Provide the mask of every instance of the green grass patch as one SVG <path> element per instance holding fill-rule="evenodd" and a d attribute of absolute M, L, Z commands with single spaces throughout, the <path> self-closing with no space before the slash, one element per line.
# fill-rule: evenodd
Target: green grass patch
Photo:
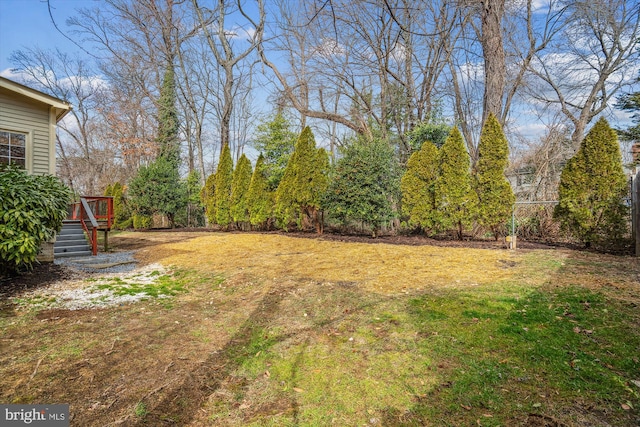
<path fill-rule="evenodd" d="M 447 426 L 469 425 L 502 426 L 522 423 L 531 414 L 554 414 L 588 401 L 597 415 L 607 408 L 607 422 L 626 426 L 629 413 L 624 407 L 640 407 L 639 391 L 629 382 L 639 375 L 640 334 L 631 319 L 638 319 L 633 306 L 607 299 L 604 295 L 578 286 L 556 289 L 524 287 L 520 282 L 502 282 L 481 287 L 424 293 L 417 296 L 351 303 L 342 316 L 322 314 L 323 306 L 308 310 L 316 320 L 317 327 L 306 332 L 304 341 L 286 338 L 281 331 L 255 328 L 240 352 L 236 374 L 259 386 L 253 389 L 251 399 L 264 405 L 280 407 L 277 418 L 257 415 L 242 419 L 242 425 L 361 425 L 370 424 L 402 426 L 438 425 Z M 224 414 L 238 417 L 232 406 L 217 402 Z M 320 301 L 328 297 L 315 295 L 313 299 L 299 301 L 302 308 L 311 300 Z M 333 294 L 338 305 L 347 303 Z"/>
<path fill-rule="evenodd" d="M 167 297 L 174 296 L 185 291 L 195 273 L 181 270 L 177 270 L 169 274 L 154 271 L 144 275 L 136 275 L 124 278 L 118 277 L 101 280 L 99 284 L 96 284 L 93 288 L 97 290 L 109 290 L 114 296 L 138 295 L 142 294 L 150 298 Z"/>
<path fill-rule="evenodd" d="M 614 301 L 608 301 L 600 294 L 575 286 L 553 292 L 541 289 L 531 291 L 516 298 L 489 298 L 467 292 L 452 292 L 444 296 L 425 295 L 408 301 L 408 310 L 422 338 L 418 344 L 423 354 L 428 354 L 441 368 L 440 377 L 444 386 L 430 394 L 429 404 L 420 403 L 410 410 L 414 420 L 434 421 L 453 412 L 463 414 L 448 426 L 488 413 L 492 417 L 482 420 L 482 425 L 503 425 L 524 412 L 544 412 L 548 405 L 561 407 L 560 402 L 570 402 L 576 399 L 584 399 L 604 405 L 611 405 L 623 417 L 622 403 L 630 403 L 634 406 L 640 403 L 638 391 L 628 384 L 640 371 L 638 360 L 640 336 L 636 327 L 625 321 L 632 314 L 629 307 Z M 551 390 L 554 396 L 539 397 Z"/>

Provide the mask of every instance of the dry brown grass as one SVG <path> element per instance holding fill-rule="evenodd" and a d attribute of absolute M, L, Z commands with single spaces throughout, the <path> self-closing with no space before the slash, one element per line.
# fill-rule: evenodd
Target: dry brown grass
<path fill-rule="evenodd" d="M 448 287 L 476 285 L 507 279 L 524 273 L 517 268 L 519 255 L 507 250 L 495 250 L 464 248 L 442 248 L 431 246 L 406 246 L 386 244 L 345 243 L 267 234 L 192 233 L 183 235 L 184 240 L 163 244 L 146 250 L 142 255 L 146 261 L 156 261 L 168 266 L 175 265 L 186 268 L 229 273 L 242 271 L 249 274 L 272 278 L 308 279 L 320 282 L 348 282 L 357 284 L 365 290 L 385 294 L 439 287 Z M 140 238 L 140 233 L 126 233 L 117 237 L 123 240 Z M 152 239 L 154 232 L 142 235 L 146 238 L 150 234 Z"/>

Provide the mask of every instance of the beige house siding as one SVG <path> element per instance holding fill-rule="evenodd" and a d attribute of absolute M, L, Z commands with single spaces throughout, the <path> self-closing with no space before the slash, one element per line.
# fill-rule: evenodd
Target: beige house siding
<path fill-rule="evenodd" d="M 50 106 L 24 97 L 19 98 L 6 89 L 0 88 L 0 130 L 25 133 L 27 137 L 26 169 L 33 174 L 55 174 L 55 143 L 55 118 L 55 114 L 50 111 Z"/>

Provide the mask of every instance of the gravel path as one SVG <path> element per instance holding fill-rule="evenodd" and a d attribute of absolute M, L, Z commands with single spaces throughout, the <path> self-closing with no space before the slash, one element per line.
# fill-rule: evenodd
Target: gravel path
<path fill-rule="evenodd" d="M 99 254 L 96 256 L 84 257 L 56 258 L 54 261 L 55 264 L 86 272 L 97 272 L 102 274 L 119 273 L 124 273 L 132 271 L 136 268 L 136 263 L 133 250 L 128 252 L 106 253 Z"/>

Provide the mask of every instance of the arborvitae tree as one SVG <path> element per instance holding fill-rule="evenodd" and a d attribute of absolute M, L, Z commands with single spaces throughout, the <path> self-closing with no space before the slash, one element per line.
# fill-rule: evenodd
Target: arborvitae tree
<path fill-rule="evenodd" d="M 328 152 L 323 148 L 318 148 L 316 154 L 312 168 L 308 189 L 309 189 L 308 200 L 307 205 L 303 207 L 303 210 L 312 223 L 318 234 L 322 234 L 324 230 L 324 216 L 322 210 L 322 201 L 329 185 L 329 175 L 331 166 Z"/>
<path fill-rule="evenodd" d="M 412 227 L 418 227 L 427 232 L 436 228 L 437 224 L 435 189 L 438 173 L 438 150 L 432 142 L 424 142 L 420 149 L 411 155 L 407 163 L 407 169 L 402 178 L 400 185 L 402 196 L 402 215 L 407 218 L 408 225 Z"/>
<path fill-rule="evenodd" d="M 216 174 L 212 173 L 207 179 L 204 186 L 200 192 L 200 200 L 201 204 L 205 209 L 205 217 L 210 225 L 211 224 L 215 223 L 215 186 Z"/>
<path fill-rule="evenodd" d="M 278 112 L 272 119 L 258 126 L 255 139 L 254 146 L 259 152 L 263 153 L 265 169 L 271 192 L 276 190 L 284 173 L 288 160 L 293 152 L 296 141 L 296 136 L 295 132 L 291 131 L 291 125 L 281 112 Z"/>
<path fill-rule="evenodd" d="M 252 175 L 247 197 L 247 203 L 249 211 L 251 225 L 263 228 L 265 228 L 271 216 L 273 201 L 273 193 L 270 191 L 266 168 L 264 162 L 264 157 L 261 153 L 257 160 L 255 169 Z"/>
<path fill-rule="evenodd" d="M 399 183 L 399 166 L 392 146 L 386 141 L 378 139 L 371 141 L 356 141 L 342 149 L 342 155 L 335 166 L 331 182 L 324 198 L 324 205 L 329 215 L 345 224 L 351 221 L 363 222 L 370 225 L 373 237 L 377 236 L 382 225 L 396 218 L 397 214 L 395 207 L 398 201 L 400 192 Z"/>
<path fill-rule="evenodd" d="M 112 196 L 113 194 L 113 188 L 112 184 L 108 184 L 104 192 L 104 196 Z"/>
<path fill-rule="evenodd" d="M 251 163 L 245 155 L 243 154 L 240 158 L 236 167 L 233 173 L 230 210 L 232 219 L 241 229 L 244 229 L 247 223 L 249 223 L 249 214 L 247 198 L 252 176 L 252 168 Z"/>
<path fill-rule="evenodd" d="M 228 227 L 232 220 L 230 211 L 231 203 L 231 196 L 233 176 L 233 163 L 229 146 L 225 145 L 222 150 L 215 178 L 215 223 L 223 227 Z"/>
<path fill-rule="evenodd" d="M 314 137 L 310 128 L 306 127 L 299 136 L 295 149 L 288 162 L 281 181 L 276 192 L 276 204 L 275 215 L 279 226 L 286 230 L 293 221 L 297 222 L 299 228 L 304 229 L 310 223 L 314 223 L 317 231 L 322 232 L 319 214 L 321 197 L 328 185 L 328 173 L 329 161 L 326 151 L 316 149 Z"/>
<path fill-rule="evenodd" d="M 443 230 L 455 229 L 458 239 L 462 240 L 464 230 L 470 227 L 474 222 L 477 205 L 477 196 L 472 187 L 470 168 L 470 157 L 464 144 L 462 135 L 457 128 L 453 128 L 450 134 L 439 151 L 439 174 L 436 186 L 437 213 L 439 226 Z"/>
<path fill-rule="evenodd" d="M 616 133 L 602 117 L 587 134 L 575 156 L 568 161 L 562 172 L 559 187 L 559 204 L 555 207 L 554 215 L 560 222 L 562 228 L 581 240 L 587 247 L 594 243 L 609 243 L 621 238 L 626 230 L 626 209 L 622 201 L 627 193 L 627 182 L 623 171 L 620 151 Z"/>
<path fill-rule="evenodd" d="M 124 193 L 124 188 L 119 182 L 113 183 L 111 194 L 113 198 L 113 202 L 114 224 L 115 228 L 127 228 L 131 226 L 131 215 L 128 208 Z"/>
<path fill-rule="evenodd" d="M 490 229 L 496 240 L 504 231 L 504 227 L 511 215 L 515 200 L 515 196 L 509 183 L 505 176 L 504 172 L 508 165 L 508 143 L 499 122 L 493 113 L 490 113 L 483 127 L 478 148 L 478 160 L 476 165 L 475 188 L 479 200 L 478 211 L 478 220 L 479 224 Z"/>

